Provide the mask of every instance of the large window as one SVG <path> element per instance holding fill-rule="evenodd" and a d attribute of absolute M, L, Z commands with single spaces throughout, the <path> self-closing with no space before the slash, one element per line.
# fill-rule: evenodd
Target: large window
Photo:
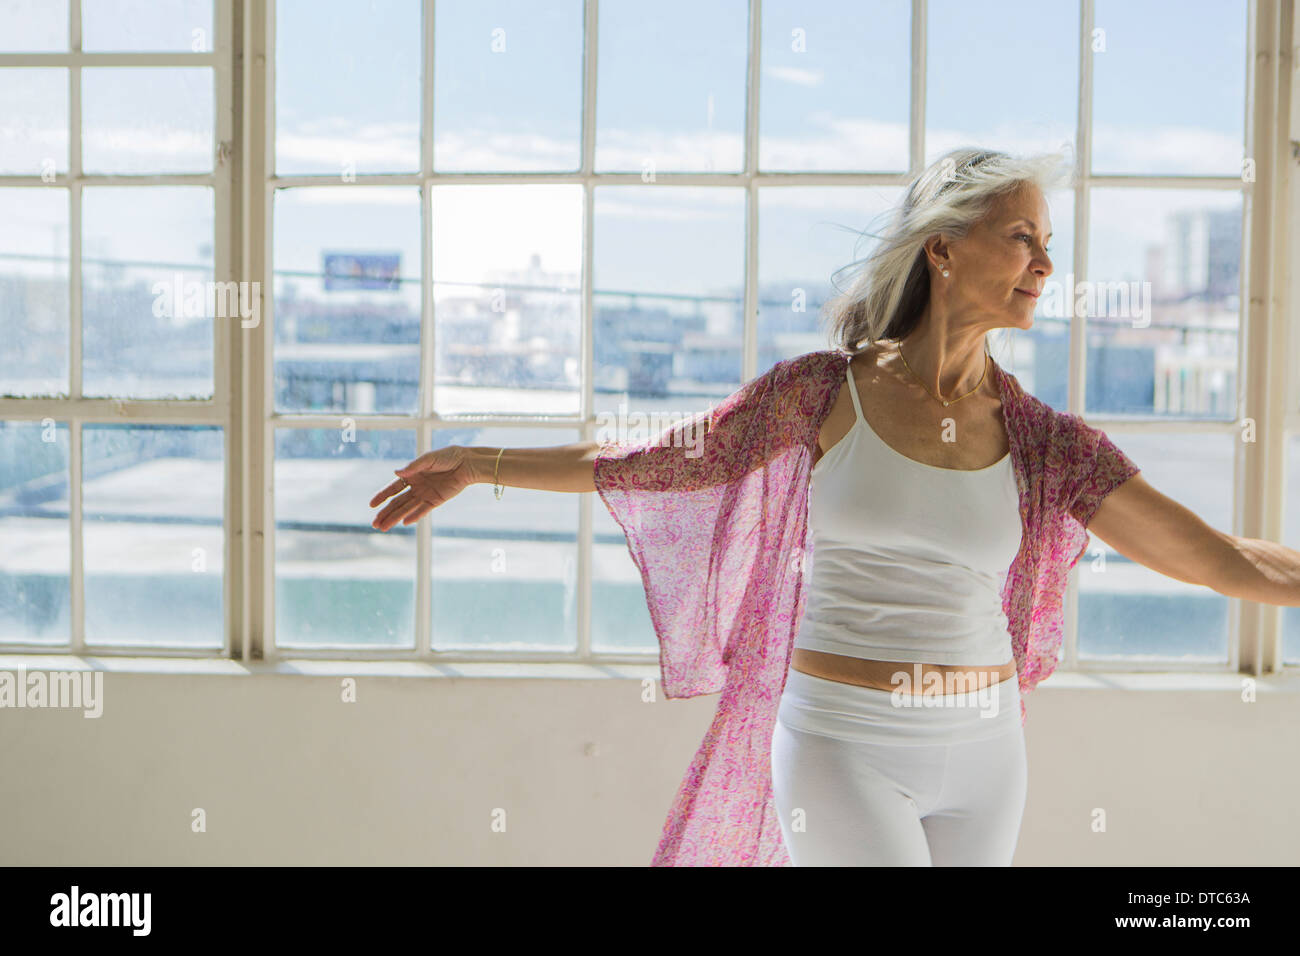
<path fill-rule="evenodd" d="M 1030 332 L 995 335 L 995 355 L 1036 395 L 1105 429 L 1156 486 L 1225 531 L 1274 526 L 1300 547 L 1300 408 L 1254 391 L 1248 335 L 1284 327 L 1277 311 L 1249 309 L 1252 257 L 1271 255 L 1276 210 L 1254 202 L 1261 148 L 1279 117 L 1250 118 L 1268 77 L 1251 68 L 1260 41 L 1277 45 L 1278 0 L 899 2 L 612 0 L 385 0 L 14 3 L 0 6 L 0 426 L 0 648 L 258 657 L 391 657 L 427 660 L 655 660 L 657 650 L 639 577 L 618 528 L 597 497 L 472 487 L 413 527 L 373 532 L 368 500 L 398 465 L 445 444 L 530 447 L 594 439 L 600 414 L 622 410 L 669 418 L 705 409 L 781 359 L 827 346 L 819 309 L 846 284 L 911 175 L 961 143 L 1029 153 L 1067 148 L 1078 164 L 1078 185 L 1051 195 L 1054 271 Z M 1300 615 L 1252 615 L 1237 601 L 1150 572 L 1095 542 L 1072 587 L 1064 663 L 1076 668 L 1237 668 L 1242 634 L 1282 642 L 1285 663 L 1300 663 Z M 1268 418 L 1285 427 L 1260 431 L 1287 480 L 1269 483 L 1242 422 Z M 219 308 L 227 281 L 239 311 Z"/>
<path fill-rule="evenodd" d="M 227 147 L 233 137 L 229 6 L 207 0 L 155 3 L 120 0 L 63 1 L 0 4 L 0 385 L 0 641 L 10 649 L 57 648 L 98 653 L 224 652 L 231 623 L 228 492 L 229 362 L 221 330 L 203 297 L 230 268 L 226 250 L 232 204 Z"/>

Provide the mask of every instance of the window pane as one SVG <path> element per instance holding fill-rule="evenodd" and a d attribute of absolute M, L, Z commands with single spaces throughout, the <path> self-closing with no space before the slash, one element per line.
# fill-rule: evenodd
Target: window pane
<path fill-rule="evenodd" d="M 576 616 L 578 495 L 508 487 L 498 501 L 489 482 L 470 486 L 432 512 L 432 643 L 435 650 L 575 651 L 576 647 Z M 580 440 L 574 429 L 468 428 L 436 431 L 434 446 L 542 447 L 570 444 Z"/>
<path fill-rule="evenodd" d="M 136 398 L 210 398 L 213 394 L 213 313 L 207 291 L 213 279 L 214 197 L 211 188 L 186 186 L 112 187 L 87 187 L 83 192 L 83 392 L 86 396 Z"/>
<path fill-rule="evenodd" d="M 1130 0 L 1095 0 L 1095 22 L 1100 33 L 1093 45 L 1104 41 L 1105 49 L 1093 54 L 1094 73 L 1092 171 L 1104 174 L 1242 175 L 1247 61 L 1247 4 L 1241 0 L 1185 0 L 1179 4 L 1135 3 Z"/>
<path fill-rule="evenodd" d="M 86 425 L 83 434 L 84 476 L 83 493 L 86 644 L 218 647 L 223 645 L 224 493 L 223 430 L 217 427 L 146 425 Z"/>
<path fill-rule="evenodd" d="M 280 0 L 275 4 L 276 168 L 278 175 L 323 173 L 344 176 L 374 173 L 418 171 L 420 163 L 420 123 L 422 29 L 420 0 L 360 4 L 346 0 Z"/>
<path fill-rule="evenodd" d="M 280 647 L 414 647 L 415 565 L 415 529 L 399 527 L 380 533 L 369 524 L 380 509 L 368 508 L 370 498 L 393 479 L 392 472 L 417 457 L 414 431 L 358 430 L 350 419 L 340 429 L 276 429 L 275 469 L 275 644 Z"/>
<path fill-rule="evenodd" d="M 952 148 L 968 145 L 1018 153 L 1052 151 L 1075 141 L 1077 120 L 1079 11 L 1077 0 L 1045 4 L 1029 0 L 997 0 L 975 4 L 953 0 L 930 0 L 928 11 L 925 161 L 927 165 Z"/>
<path fill-rule="evenodd" d="M 68 20 L 68 0 L 6 0 L 0 7 L 0 52 L 66 52 L 68 48 L 69 31 Z"/>
<path fill-rule="evenodd" d="M 69 497 L 69 432 L 66 424 L 46 421 L 0 422 L 0 538 L 5 544 L 0 550 L 0 643 L 66 643 L 70 640 L 69 581 L 70 556 L 68 515 Z"/>
<path fill-rule="evenodd" d="M 1300 433 L 1288 437 L 1285 446 L 1285 478 L 1284 519 L 1282 543 L 1293 549 L 1300 549 Z M 1281 616 L 1283 664 L 1288 665 L 1300 665 L 1300 607 L 1283 607 Z"/>
<path fill-rule="evenodd" d="M 847 291 L 856 275 L 853 262 L 866 256 L 877 244 L 863 232 L 880 230 L 881 218 L 902 195 L 897 187 L 772 187 L 759 190 L 758 369 L 765 372 L 779 360 L 830 347 L 830 328 L 822 313 L 823 304 L 839 290 Z"/>
<path fill-rule="evenodd" d="M 665 413 L 672 418 L 704 410 L 741 386 L 741 353 L 743 334 L 744 190 L 730 187 L 610 186 L 595 189 L 594 362 L 596 412 L 616 411 L 620 403 L 634 403 L 640 411 Z"/>
<path fill-rule="evenodd" d="M 542 4 L 520 3 L 515 0 L 441 0 L 436 5 L 434 107 L 434 167 L 440 171 L 574 171 L 580 167 L 583 67 L 583 4 L 575 0 Z"/>
<path fill-rule="evenodd" d="M 416 187 L 337 186 L 277 190 L 275 197 L 275 320 L 275 403 L 277 411 L 415 412 L 417 407 L 419 382 L 421 247 L 420 193 Z"/>
<path fill-rule="evenodd" d="M 1171 578 L 1125 558 L 1093 536 L 1089 550 L 1077 567 L 1079 587 L 1078 636 L 1079 659 L 1088 661 L 1177 660 L 1226 665 L 1228 653 L 1229 599 L 1210 589 Z M 1152 486 L 1190 509 L 1216 530 L 1232 532 L 1233 462 L 1236 438 L 1231 435 L 1181 434 L 1137 435 L 1108 433 L 1111 440 L 1142 469 L 1142 475 Z M 1104 551 L 1104 562 L 1096 561 L 1096 549 Z"/>
<path fill-rule="evenodd" d="M 210 68 L 130 68 L 112 67 L 83 69 L 83 166 L 87 173 L 136 174 L 198 173 L 212 172 L 214 156 L 214 105 L 213 72 Z"/>
<path fill-rule="evenodd" d="M 768 171 L 903 171 L 909 164 L 911 5 L 881 0 L 862 3 L 810 4 L 796 0 L 766 0 L 762 7 L 762 67 L 760 105 L 759 167 Z"/>
<path fill-rule="evenodd" d="M 1087 307 L 1089 336 L 1087 411 L 1101 413 L 1156 414 L 1169 417 L 1235 418 L 1237 349 L 1240 322 L 1239 279 L 1242 203 L 1240 192 L 1115 188 L 1092 190 L 1088 278 L 1095 305 Z"/>
<path fill-rule="evenodd" d="M 0 130 L 0 174 L 34 176 L 68 172 L 69 81 L 67 69 L 0 68 L 0 114 L 5 118 Z"/>
<path fill-rule="evenodd" d="M 64 395 L 68 394 L 69 306 L 68 252 L 69 196 L 64 188 L 0 188 L 0 394 L 17 397 Z"/>
<path fill-rule="evenodd" d="M 595 165 L 596 172 L 633 171 L 641 173 L 679 171 L 734 172 L 743 169 L 748 42 L 748 4 L 743 0 L 703 3 L 686 0 L 660 0 L 649 16 L 645 5 L 631 0 L 608 0 L 600 6 Z"/>
<path fill-rule="evenodd" d="M 432 192 L 434 314 L 436 363 L 434 400 L 437 413 L 446 415 L 488 413 L 577 414 L 580 400 L 580 272 L 582 257 L 582 188 L 576 185 L 437 186 Z"/>
<path fill-rule="evenodd" d="M 88 0 L 82 4 L 83 51 L 167 51 L 208 52 L 212 50 L 213 0 L 171 0 L 162 4 L 155 0 Z"/>

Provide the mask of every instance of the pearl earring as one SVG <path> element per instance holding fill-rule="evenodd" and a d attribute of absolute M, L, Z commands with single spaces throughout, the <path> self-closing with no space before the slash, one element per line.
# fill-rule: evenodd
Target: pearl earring
<path fill-rule="evenodd" d="M 944 277 L 948 277 L 950 272 L 946 269 L 942 269 L 942 274 Z"/>

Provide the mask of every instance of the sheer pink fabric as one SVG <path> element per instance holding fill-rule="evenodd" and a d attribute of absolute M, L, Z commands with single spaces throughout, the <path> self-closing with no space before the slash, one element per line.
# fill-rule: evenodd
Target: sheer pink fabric
<path fill-rule="evenodd" d="M 849 352 L 831 348 L 785 360 L 746 384 L 711 411 L 673 426 L 649 441 L 633 445 L 603 444 L 594 465 L 595 488 L 624 533 L 642 579 L 659 647 L 664 692 L 670 699 L 722 692 L 714 720 L 675 797 L 651 865 L 790 865 L 772 800 L 770 750 L 774 722 L 804 604 L 804 570 L 811 556 L 806 502 L 819 430 L 845 380 Z M 1015 376 L 994 365 L 1020 499 L 1023 543 L 1008 572 L 1002 593 L 1021 690 L 1027 692 L 1055 669 L 1062 636 L 1062 600 L 1070 571 L 1087 549 L 1086 525 L 1105 496 L 1140 470 L 1100 431 L 1073 415 L 1060 413 L 1023 390 Z M 689 441 L 693 428 L 707 429 L 702 443 Z"/>

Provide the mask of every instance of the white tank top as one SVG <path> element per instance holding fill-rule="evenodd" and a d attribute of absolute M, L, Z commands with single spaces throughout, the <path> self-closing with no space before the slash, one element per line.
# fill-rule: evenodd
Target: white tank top
<path fill-rule="evenodd" d="M 908 458 L 885 443 L 866 422 L 850 365 L 848 383 L 857 419 L 852 429 L 813 465 L 809 494 L 809 525 L 813 535 L 812 568 L 804 613 L 794 647 L 872 660 L 979 666 L 1001 665 L 1013 659 L 1007 618 L 1001 607 L 1000 588 L 1021 544 L 1019 501 L 1010 454 L 982 470 L 959 470 L 927 465 Z"/>

